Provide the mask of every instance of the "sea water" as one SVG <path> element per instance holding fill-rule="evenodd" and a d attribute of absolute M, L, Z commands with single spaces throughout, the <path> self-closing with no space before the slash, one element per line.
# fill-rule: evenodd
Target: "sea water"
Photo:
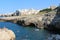
<path fill-rule="evenodd" d="M 24 27 L 10 22 L 0 22 L 0 28 L 6 27 L 7 28 L 13 31 L 14 32 L 16 36 L 16 40 L 48 40 L 49 36 L 50 38 L 52 34 L 46 30 L 42 29 L 38 29 L 33 27 Z"/>

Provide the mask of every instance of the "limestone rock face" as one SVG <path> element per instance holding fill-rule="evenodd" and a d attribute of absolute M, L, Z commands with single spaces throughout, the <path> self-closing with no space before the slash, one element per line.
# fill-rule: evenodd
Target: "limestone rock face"
<path fill-rule="evenodd" d="M 0 28 L 0 40 L 15 40 L 15 35 L 13 31 L 6 28 L 2 28 L 1 30 Z"/>

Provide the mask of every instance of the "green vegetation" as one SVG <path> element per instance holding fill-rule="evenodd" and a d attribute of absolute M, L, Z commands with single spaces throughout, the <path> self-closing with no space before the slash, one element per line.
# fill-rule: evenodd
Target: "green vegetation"
<path fill-rule="evenodd" d="M 40 10 L 38 14 L 44 14 L 49 12 L 53 10 L 49 8 L 45 8 L 47 9 Z"/>
<path fill-rule="evenodd" d="M 48 12 L 53 11 L 49 8 L 45 8 L 47 9 L 40 10 L 40 12 Z"/>

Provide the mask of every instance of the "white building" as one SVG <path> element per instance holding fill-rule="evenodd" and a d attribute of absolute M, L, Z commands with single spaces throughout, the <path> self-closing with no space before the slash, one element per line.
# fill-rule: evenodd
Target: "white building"
<path fill-rule="evenodd" d="M 51 8 L 49 9 L 53 9 L 52 10 L 56 8 L 58 6 L 53 5 L 49 7 Z"/>
<path fill-rule="evenodd" d="M 0 14 L 1 17 L 1 15 L 4 16 L 17 16 L 26 15 L 30 15 L 34 14 L 34 15 L 38 13 L 40 10 L 36 10 L 32 8 L 33 9 L 28 9 L 16 10 L 16 12 L 12 12 L 8 13 Z"/>
<path fill-rule="evenodd" d="M 18 11 L 22 14 L 20 15 L 27 15 L 36 14 L 41 10 L 29 9 L 23 9 Z"/>

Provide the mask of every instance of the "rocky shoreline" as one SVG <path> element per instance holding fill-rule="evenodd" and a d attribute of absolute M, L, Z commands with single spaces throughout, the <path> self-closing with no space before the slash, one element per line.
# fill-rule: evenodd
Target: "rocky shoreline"
<path fill-rule="evenodd" d="M 39 15 L 38 17 L 36 16 L 31 17 L 21 18 L 21 19 L 17 21 L 17 24 L 25 26 L 34 26 L 38 28 L 43 28 L 43 24 L 41 19 L 43 18 Z"/>
<path fill-rule="evenodd" d="M 41 15 L 37 15 L 32 17 L 33 16 L 29 17 L 29 16 L 25 18 L 20 19 L 22 20 L 17 21 L 17 24 L 25 26 L 34 26 L 38 28 L 42 28 L 47 29 L 51 31 L 55 31 L 59 32 L 60 28 L 59 25 L 60 27 L 60 15 L 59 17 L 60 13 L 58 10 L 59 9 L 54 9 L 56 10 L 53 10 L 47 13 L 45 13 Z"/>
<path fill-rule="evenodd" d="M 2 20 L 5 20 L 7 22 L 8 21 L 8 22 L 12 22 L 23 26 L 33 26 L 38 28 L 42 28 L 42 29 L 44 28 L 49 30 L 60 30 L 60 27 L 59 27 L 60 26 L 60 11 L 59 10 L 60 10 L 60 7 L 55 8 L 54 10 L 48 12 L 46 12 L 42 14 L 36 14 L 36 15 L 28 15 L 26 16 L 26 15 L 25 16 L 12 16 L 12 17 L 6 17 L 3 19 Z M 19 13 L 19 12 L 18 12 Z M 1 19 L 0 20 L 1 20 Z"/>
<path fill-rule="evenodd" d="M 57 12 L 53 11 L 51 12 L 48 13 L 50 14 L 46 13 L 41 15 L 37 15 L 29 17 L 30 16 L 24 17 L 22 17 L 19 21 L 18 19 L 17 24 L 25 26 L 34 26 L 38 28 L 46 28 L 48 24 L 49 26 L 50 24 L 54 18 L 56 13 Z M 52 13 L 53 13 L 53 14 L 52 15 Z"/>

